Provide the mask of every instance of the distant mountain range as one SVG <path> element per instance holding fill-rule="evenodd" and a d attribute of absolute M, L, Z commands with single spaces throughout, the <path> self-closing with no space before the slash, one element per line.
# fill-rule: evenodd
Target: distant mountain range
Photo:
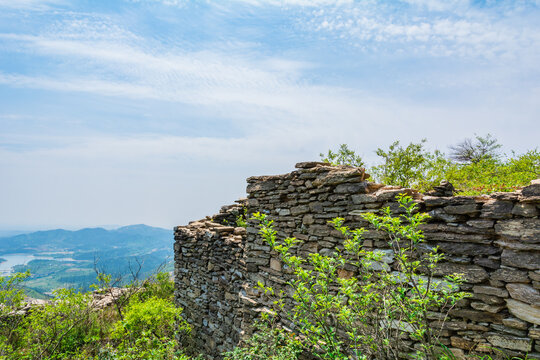
<path fill-rule="evenodd" d="M 0 237 L 0 254 L 18 252 L 16 253 L 67 251 L 105 251 L 109 249 L 116 249 L 119 247 L 128 247 L 133 250 L 138 249 L 144 250 L 154 248 L 161 249 L 165 247 L 172 246 L 173 240 L 173 231 L 141 224 L 127 226 L 112 230 L 106 230 L 102 228 L 85 228 L 80 230 L 74 231 L 60 229 L 35 232 L 6 237 Z"/>
<path fill-rule="evenodd" d="M 89 285 L 95 282 L 96 275 L 94 270 L 95 266 L 101 271 L 128 279 L 131 271 L 141 265 L 140 276 L 144 277 L 159 267 L 167 271 L 172 270 L 173 244 L 173 231 L 141 224 L 128 226 L 112 230 L 100 228 L 87 228 L 75 231 L 60 229 L 35 232 L 0 238 L 0 260 L 0 268 L 14 265 L 13 270 L 19 272 L 30 270 L 31 278 L 24 284 L 31 290 L 41 294 L 48 294 L 53 290 L 60 287 L 71 287 L 87 289 Z"/>

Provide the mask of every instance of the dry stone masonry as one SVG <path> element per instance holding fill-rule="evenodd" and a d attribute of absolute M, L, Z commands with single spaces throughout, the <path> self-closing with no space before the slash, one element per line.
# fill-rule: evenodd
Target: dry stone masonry
<path fill-rule="evenodd" d="M 248 214 L 260 211 L 270 216 L 280 237 L 293 236 L 303 241 L 297 252 L 303 255 L 313 252 L 330 253 L 343 239 L 327 222 L 333 218 L 342 216 L 350 227 L 366 227 L 360 215 L 387 207 L 399 212 L 395 197 L 399 193 L 408 193 L 431 218 L 423 228 L 427 246 L 438 246 L 446 255 L 446 261 L 438 266 L 436 275 L 463 273 L 466 279 L 463 289 L 472 293 L 472 297 L 462 301 L 453 311 L 444 328 L 442 341 L 459 357 L 471 351 L 493 353 L 496 348 L 511 356 L 529 354 L 529 358 L 540 358 L 540 179 L 521 190 L 510 193 L 497 193 L 487 196 L 453 196 L 452 184 L 442 184 L 426 195 L 413 190 L 368 182 L 362 169 L 314 162 L 296 164 L 297 170 L 285 175 L 248 177 L 248 199 L 231 206 L 225 206 L 216 216 L 175 228 L 175 253 L 176 301 L 181 306 L 188 321 L 193 324 L 197 346 L 212 358 L 219 358 L 221 352 L 232 349 L 250 330 L 251 325 L 260 312 L 267 311 L 272 301 L 253 288 L 260 281 L 277 289 L 287 290 L 285 283 L 289 276 L 279 260 L 259 238 L 255 224 L 249 221 L 247 229 L 235 226 L 236 218 L 246 206 Z M 384 260 L 387 266 L 393 267 L 393 258 L 384 234 L 369 229 L 365 234 L 365 246 L 387 252 Z M 437 321 L 437 314 L 433 314 L 433 321 Z"/>
<path fill-rule="evenodd" d="M 245 293 L 246 281 L 246 269 L 244 257 L 244 249 L 246 237 L 246 229 L 242 227 L 235 227 L 236 218 L 240 215 L 244 205 L 224 206 L 219 214 L 199 221 L 192 222 L 187 226 L 175 228 L 175 293 L 176 301 L 184 310 L 183 314 L 192 325 L 197 349 L 211 355 L 218 355 L 222 352 L 231 349 L 233 345 L 239 342 L 243 327 L 242 318 L 243 306 L 240 293 Z"/>

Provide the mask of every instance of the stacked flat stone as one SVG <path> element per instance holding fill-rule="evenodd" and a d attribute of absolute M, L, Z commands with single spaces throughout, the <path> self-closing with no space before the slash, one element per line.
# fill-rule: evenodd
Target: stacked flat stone
<path fill-rule="evenodd" d="M 246 282 L 245 278 L 244 245 L 246 228 L 235 226 L 236 219 L 242 212 L 243 204 L 223 206 L 219 214 L 175 228 L 175 295 L 176 303 L 183 308 L 183 315 L 193 327 L 193 338 L 196 348 L 213 358 L 230 349 L 239 342 L 242 330 L 243 308 L 240 295 Z"/>
<path fill-rule="evenodd" d="M 431 195 L 421 194 L 415 190 L 367 182 L 368 175 L 362 169 L 345 166 L 331 166 L 323 163 L 310 162 L 297 164 L 297 170 L 285 175 L 252 177 L 248 179 L 247 209 L 250 214 L 258 211 L 267 213 L 274 222 L 279 237 L 293 236 L 303 241 L 297 251 L 301 256 L 312 252 L 329 253 L 342 244 L 342 235 L 327 224 L 334 217 L 343 217 L 350 228 L 368 226 L 360 215 L 389 207 L 394 211 L 400 210 L 395 198 L 396 194 L 407 193 L 418 203 L 420 210 L 432 216 L 423 229 L 427 247 L 438 246 L 446 255 L 446 261 L 437 267 L 437 277 L 462 272 L 466 280 L 463 289 L 472 293 L 472 297 L 459 303 L 446 323 L 441 340 L 459 358 L 470 351 L 492 353 L 496 347 L 511 356 L 529 354 L 529 358 L 540 358 L 540 179 L 517 192 L 492 194 L 488 196 L 449 196 L 450 187 L 444 184 Z M 248 334 L 254 317 L 270 308 L 272 300 L 253 288 L 258 281 L 287 292 L 286 282 L 289 275 L 278 258 L 260 238 L 255 222 L 248 222 L 247 236 L 238 234 L 236 252 L 224 243 L 236 229 L 229 229 L 230 233 L 219 233 L 209 224 L 176 228 L 176 265 L 177 301 L 186 308 L 192 305 L 192 320 L 212 322 L 212 329 L 205 330 L 209 340 L 222 332 L 229 334 L 215 348 L 231 349 L 244 333 Z M 364 235 L 366 247 L 388 252 L 383 261 L 394 269 L 393 258 L 384 234 L 369 229 Z M 226 318 L 211 318 L 208 303 L 225 300 L 232 310 Z M 238 271 L 241 275 L 236 282 L 230 281 L 223 287 L 212 287 L 213 278 L 227 272 Z M 214 272 L 208 270 L 209 264 L 220 260 L 213 254 L 218 243 L 223 248 L 219 256 L 224 266 Z M 240 324 L 234 328 L 226 326 L 226 321 Z M 432 313 L 434 325 L 441 315 Z"/>
<path fill-rule="evenodd" d="M 453 196 L 456 192 L 453 185 L 450 182 L 446 181 L 442 181 L 439 186 L 434 186 L 432 190 L 427 192 L 426 195 L 433 196 L 442 197 L 446 197 Z"/>

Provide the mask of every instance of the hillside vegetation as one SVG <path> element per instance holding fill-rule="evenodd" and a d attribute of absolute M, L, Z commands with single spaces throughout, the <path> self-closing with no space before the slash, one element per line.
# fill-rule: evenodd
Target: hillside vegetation
<path fill-rule="evenodd" d="M 474 195 L 513 191 L 528 184 L 532 180 L 540 177 L 540 151 L 535 149 L 519 154 L 513 151 L 509 154 L 500 153 L 501 144 L 489 134 L 485 137 L 477 136 L 473 139 L 466 139 L 457 145 L 450 147 L 450 153 L 446 154 L 438 150 L 430 151 L 425 147 L 426 143 L 425 139 L 418 143 L 411 143 L 406 146 L 401 145 L 399 141 L 395 141 L 387 149 L 379 148 L 374 152 L 379 158 L 379 162 L 372 166 L 366 166 L 362 158 L 358 155 L 344 143 L 335 152 L 330 150 L 325 154 L 320 154 L 323 161 L 337 165 L 351 165 L 361 167 L 366 167 L 366 171 L 372 176 L 372 181 L 393 185 L 418 189 L 422 191 L 428 191 L 444 180 L 452 183 L 459 194 L 464 195 Z"/>
<path fill-rule="evenodd" d="M 0 277 L 0 359 L 134 359 L 186 359 L 179 349 L 176 336 L 188 338 L 190 327 L 180 316 L 182 310 L 173 304 L 173 283 L 168 273 L 159 273 L 141 282 L 134 282 L 125 288 L 121 289 L 111 287 L 111 277 L 101 274 L 99 278 L 99 290 L 92 292 L 79 292 L 72 289 L 61 289 L 54 291 L 54 300 L 30 307 L 23 307 L 24 292 L 19 286 L 29 273 L 20 273 L 7 277 Z M 109 301 L 104 304 L 104 298 Z"/>

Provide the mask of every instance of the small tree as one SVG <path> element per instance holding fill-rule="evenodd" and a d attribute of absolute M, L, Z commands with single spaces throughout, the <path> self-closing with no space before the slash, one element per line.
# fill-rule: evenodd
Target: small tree
<path fill-rule="evenodd" d="M 378 181 L 386 184 L 407 187 L 414 187 L 421 190 L 426 190 L 439 183 L 443 178 L 445 171 L 449 164 L 441 152 L 437 150 L 432 153 L 426 150 L 424 146 L 426 139 L 424 139 L 419 143 L 411 143 L 405 147 L 401 146 L 398 140 L 392 143 L 387 150 L 380 148 L 376 149 L 376 154 L 383 159 L 383 163 L 370 169 L 371 172 Z"/>
<path fill-rule="evenodd" d="M 278 254 L 283 262 L 293 273 L 292 279 L 287 283 L 292 289 L 293 307 L 286 310 L 284 293 L 277 294 L 277 299 L 274 303 L 282 313 L 288 313 L 288 319 L 305 340 L 314 354 L 321 359 L 347 359 L 352 358 L 399 359 L 404 351 L 413 352 L 420 358 L 434 358 L 440 333 L 444 320 L 435 325 L 428 317 L 429 311 L 438 307 L 445 315 L 456 302 L 466 296 L 458 287 L 462 279 L 457 275 L 447 276 L 444 280 L 434 278 L 433 269 L 444 256 L 435 249 L 425 252 L 420 251 L 418 244 L 423 242 L 423 235 L 419 227 L 428 218 L 427 214 L 417 212 L 417 206 L 409 196 L 399 196 L 398 201 L 405 215 L 393 216 L 387 207 L 383 215 L 367 214 L 363 217 L 375 228 L 388 234 L 388 243 L 393 258 L 394 270 L 383 260 L 389 254 L 385 251 L 364 249 L 363 244 L 364 229 L 350 229 L 344 225 L 344 219 L 336 218 L 331 223 L 345 238 L 343 251 L 336 249 L 332 255 L 313 253 L 304 258 L 293 254 L 300 241 L 294 238 L 287 238 L 282 241 L 277 241 L 277 232 L 273 228 L 273 222 L 263 214 L 257 213 L 253 215 L 260 223 L 260 234 L 265 242 Z M 258 287 L 266 293 L 274 295 L 274 289 L 259 282 Z M 412 348 L 407 341 L 408 337 L 417 342 L 420 347 Z"/>
<path fill-rule="evenodd" d="M 491 158 L 494 159 L 498 157 L 497 150 L 503 146 L 499 143 L 497 139 L 493 138 L 491 134 L 488 134 L 484 137 L 476 135 L 474 140 L 467 138 L 456 145 L 449 147 L 452 151 L 449 158 L 461 163 L 477 163 L 483 160 Z"/>
<path fill-rule="evenodd" d="M 319 154 L 323 162 L 329 163 L 333 165 L 348 165 L 358 167 L 364 167 L 365 165 L 361 157 L 357 155 L 353 150 L 349 149 L 347 144 L 341 144 L 337 152 L 333 152 L 332 150 L 328 150 L 326 156 L 322 153 Z"/>

